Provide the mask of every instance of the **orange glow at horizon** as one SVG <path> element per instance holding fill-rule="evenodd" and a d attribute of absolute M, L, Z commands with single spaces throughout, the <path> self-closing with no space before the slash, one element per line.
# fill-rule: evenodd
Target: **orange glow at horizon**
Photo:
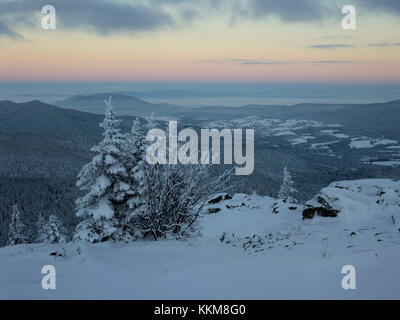
<path fill-rule="evenodd" d="M 240 26 L 228 27 L 219 20 L 211 24 L 186 30 L 170 30 L 154 33 L 150 32 L 138 35 L 101 36 L 80 31 L 73 32 L 33 30 L 24 34 L 25 40 L 13 40 L 7 39 L 0 42 L 0 81 L 208 81 L 267 82 L 400 82 L 400 46 L 376 47 L 368 47 L 367 43 L 376 43 L 383 39 L 389 43 L 397 43 L 396 30 L 392 29 L 385 33 L 385 39 L 376 31 L 368 29 L 347 33 L 336 26 L 322 27 L 316 30 L 313 26 L 291 26 L 280 24 L 275 21 L 268 23 L 248 23 Z M 343 39 L 334 41 L 351 43 L 352 47 L 341 49 L 312 49 L 310 45 L 329 42 L 321 40 L 325 34 L 342 34 Z M 345 37 L 351 34 L 350 40 Z"/>

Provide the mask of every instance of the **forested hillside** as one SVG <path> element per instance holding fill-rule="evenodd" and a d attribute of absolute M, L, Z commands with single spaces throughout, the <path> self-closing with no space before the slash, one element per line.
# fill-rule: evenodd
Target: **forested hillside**
<path fill-rule="evenodd" d="M 275 197 L 278 193 L 284 166 L 288 166 L 298 191 L 297 198 L 301 201 L 308 200 L 323 187 L 334 181 L 367 178 L 400 178 L 400 167 L 390 165 L 371 165 L 361 159 L 375 159 L 385 163 L 398 157 L 397 146 L 380 145 L 366 148 L 350 148 L 351 143 L 360 143 L 358 139 L 369 141 L 385 142 L 384 138 L 400 139 L 400 129 L 396 124 L 400 110 L 398 102 L 360 106 L 331 105 L 327 106 L 303 105 L 291 107 L 275 107 L 249 106 L 241 108 L 207 108 L 187 109 L 179 113 L 185 120 L 179 121 L 179 127 L 191 126 L 198 131 L 203 127 L 224 128 L 255 128 L 255 169 L 253 175 L 240 177 L 234 176 L 231 180 L 231 192 L 254 193 Z M 46 219 L 51 213 L 61 218 L 69 231 L 73 230 L 77 221 L 74 210 L 74 202 L 80 193 L 75 185 L 79 169 L 93 157 L 89 149 L 100 141 L 102 133 L 99 123 L 104 119 L 101 115 L 60 108 L 37 101 L 20 103 L 1 101 L 0 109 L 0 246 L 5 244 L 12 205 L 17 204 L 27 225 L 32 225 L 41 213 Z M 131 129 L 133 116 L 122 116 L 121 130 L 126 132 Z M 145 110 L 149 114 L 161 106 L 148 104 Z M 213 165 L 212 172 L 221 173 L 226 167 Z M 157 126 L 165 130 L 166 123 L 158 121 Z M 214 121 L 196 120 L 206 115 Z M 143 105 L 138 105 L 137 114 L 144 112 Z M 337 125 L 334 130 L 322 130 L 326 127 Z M 135 104 L 129 112 L 135 114 Z M 117 98 L 114 104 L 117 110 L 118 102 Z M 97 102 L 102 95 L 94 97 Z M 360 137 L 360 133 L 371 138 Z M 104 107 L 99 101 L 99 109 Z M 238 111 L 242 116 L 234 116 Z"/>
<path fill-rule="evenodd" d="M 22 213 L 22 218 L 27 225 L 35 223 L 40 212 L 47 218 L 50 214 L 54 214 L 62 218 L 67 228 L 72 231 L 76 224 L 76 218 L 74 214 L 74 202 L 79 193 L 75 185 L 77 174 L 82 166 L 91 159 L 90 147 L 101 139 L 101 129 L 99 125 L 103 117 L 87 113 L 55 107 L 38 101 L 19 104 L 3 100 L 0 105 L 0 245 L 5 245 L 10 214 L 12 205 L 17 203 Z M 126 118 L 121 125 L 126 129 L 131 125 L 131 119 Z"/>

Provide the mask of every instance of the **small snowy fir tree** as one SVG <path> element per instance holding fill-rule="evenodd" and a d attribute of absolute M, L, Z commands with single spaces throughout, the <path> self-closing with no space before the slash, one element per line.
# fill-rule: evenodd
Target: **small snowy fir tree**
<path fill-rule="evenodd" d="M 287 167 L 285 165 L 284 172 L 283 180 L 278 196 L 278 198 L 290 203 L 295 203 L 297 202 L 296 198 L 294 198 L 293 194 L 297 192 L 297 191 L 294 186 L 295 185 L 291 175 Z"/>
<path fill-rule="evenodd" d="M 44 228 L 43 242 L 48 243 L 63 243 L 67 242 L 67 237 L 66 232 L 63 226 L 62 222 L 58 217 L 54 215 L 50 215 L 49 219 Z"/>
<path fill-rule="evenodd" d="M 27 242 L 27 238 L 25 234 L 24 235 L 25 229 L 25 225 L 22 223 L 21 218 L 21 214 L 19 210 L 17 205 L 14 205 L 12 208 L 11 220 L 9 225 L 8 244 L 9 245 L 15 245 L 25 243 Z"/>
<path fill-rule="evenodd" d="M 97 153 L 90 163 L 84 166 L 78 176 L 77 186 L 82 190 L 87 191 L 86 195 L 76 200 L 76 216 L 83 218 L 82 223 L 78 224 L 74 238 L 76 240 L 86 240 L 92 243 L 106 241 L 110 239 L 115 240 L 121 240 L 127 235 L 121 226 L 121 221 L 125 221 L 125 198 L 124 193 L 129 191 L 129 185 L 125 182 L 129 176 L 124 165 L 124 137 L 120 132 L 119 126 L 120 120 L 117 119 L 112 107 L 111 97 L 105 101 L 106 107 L 105 117 L 103 121 L 100 125 L 104 130 L 103 134 L 104 139 L 90 150 Z"/>
<path fill-rule="evenodd" d="M 144 198 L 145 180 L 145 175 L 144 170 L 145 166 L 144 161 L 146 142 L 144 135 L 140 130 L 140 123 L 137 117 L 133 122 L 131 132 L 125 135 L 124 152 L 125 161 L 123 162 L 127 172 L 127 180 L 121 183 L 119 189 L 117 189 L 117 196 L 120 201 L 126 201 L 126 213 L 127 211 L 125 226 L 131 228 L 130 233 L 134 235 L 135 231 L 131 222 L 132 218 L 140 212 L 145 210 Z"/>
<path fill-rule="evenodd" d="M 36 242 L 39 243 L 45 242 L 46 236 L 46 229 L 45 231 L 46 226 L 46 222 L 42 214 L 40 214 L 38 218 L 38 220 L 36 224 L 37 228 L 37 231 Z"/>

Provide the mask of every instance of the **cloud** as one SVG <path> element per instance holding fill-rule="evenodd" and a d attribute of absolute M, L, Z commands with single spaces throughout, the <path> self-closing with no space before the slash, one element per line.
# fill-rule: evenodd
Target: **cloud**
<path fill-rule="evenodd" d="M 368 44 L 368 47 L 386 47 L 389 45 L 386 43 L 372 43 Z"/>
<path fill-rule="evenodd" d="M 42 6 L 49 4 L 55 6 L 57 13 L 57 29 L 62 30 L 78 29 L 84 31 L 107 35 L 115 33 L 128 33 L 157 30 L 173 27 L 178 28 L 185 28 L 194 21 L 201 20 L 206 21 L 213 17 L 227 16 L 232 24 L 244 20 L 259 20 L 275 17 L 286 23 L 299 23 L 318 22 L 341 17 L 340 9 L 341 5 L 338 0 L 304 0 L 300 1 L 292 0 L 199 0 L 195 1 L 181 0 L 51 0 L 28 0 L 8 1 L 0 0 L 0 36 L 17 38 L 18 34 L 15 30 L 22 26 L 27 29 L 40 28 L 40 11 Z M 400 14 L 400 0 L 394 0 L 354 0 L 356 5 L 362 6 L 374 15 L 373 9 Z M 319 49 L 327 49 L 336 47 L 323 45 Z"/>
<path fill-rule="evenodd" d="M 335 40 L 354 40 L 355 38 L 355 36 L 351 35 L 324 35 L 326 36 L 322 36 L 308 39 L 311 41 L 318 41 Z"/>
<path fill-rule="evenodd" d="M 51 3 L 56 9 L 57 15 L 57 29 L 86 29 L 104 35 L 116 32 L 132 32 L 158 29 L 173 25 L 175 23 L 173 17 L 163 9 L 149 6 L 139 3 L 135 3 L 117 0 L 67 0 L 52 0 Z M 45 0 L 21 0 L 17 1 L 0 2 L 0 17 L 5 16 L 12 21 L 12 25 L 30 25 L 34 24 L 40 26 L 40 14 L 42 6 L 49 3 Z"/>
<path fill-rule="evenodd" d="M 183 21 L 187 23 L 190 23 L 197 19 L 201 18 L 201 14 L 199 10 L 194 9 L 190 8 L 185 8 L 179 11 L 180 15 L 180 16 Z"/>
<path fill-rule="evenodd" d="M 349 60 L 324 60 L 302 61 L 288 61 L 290 60 L 285 61 L 267 60 L 245 59 L 206 59 L 204 60 L 197 60 L 193 62 L 198 63 L 234 63 L 242 65 L 273 65 L 296 64 L 343 64 L 352 63 L 355 61 Z"/>
<path fill-rule="evenodd" d="M 350 60 L 322 60 L 318 61 L 311 61 L 308 63 L 313 64 L 343 64 L 354 63 L 354 61 Z"/>
<path fill-rule="evenodd" d="M 361 6 L 364 6 L 370 10 L 376 9 L 377 10 L 393 14 L 400 15 L 400 1 L 398 0 L 360 0 L 358 1 Z"/>
<path fill-rule="evenodd" d="M 16 32 L 9 28 L 7 24 L 4 22 L 0 20 L 0 36 L 3 35 L 10 38 L 17 39 L 21 38 L 23 37 Z"/>
<path fill-rule="evenodd" d="M 351 48 L 355 47 L 354 45 L 344 44 L 318 44 L 316 45 L 311 45 L 307 46 L 307 48 L 318 49 L 332 49 L 347 48 Z"/>
<path fill-rule="evenodd" d="M 247 61 L 241 62 L 241 64 L 246 65 L 277 65 L 288 64 L 291 62 L 285 61 L 264 61 L 251 60 Z"/>
<path fill-rule="evenodd" d="M 62 1 L 63 5 L 58 7 L 59 16 L 64 26 L 69 28 L 89 26 L 99 33 L 107 34 L 117 31 L 134 31 L 153 30 L 174 24 L 171 16 L 159 9 L 151 8 L 141 5 L 132 5 L 127 3 L 93 0 L 78 1 L 76 0 L 68 0 L 68 2 Z M 69 9 L 72 1 L 76 3 L 76 9 Z M 67 8 L 70 10 L 73 12 L 67 12 Z"/>
<path fill-rule="evenodd" d="M 201 59 L 203 60 L 199 60 L 193 61 L 196 63 L 223 63 L 224 61 L 225 60 L 215 59 Z"/>
<path fill-rule="evenodd" d="M 311 0 L 294 1 L 292 0 L 249 0 L 248 12 L 255 17 L 275 16 L 286 22 L 305 22 L 321 20 L 328 14 L 326 5 L 323 1 Z"/>
<path fill-rule="evenodd" d="M 341 14 L 338 6 L 332 3 L 332 0 L 327 1 L 315 0 L 220 0 L 199 0 L 195 1 L 183 0 L 146 0 L 159 6 L 180 8 L 178 7 L 191 8 L 201 14 L 196 14 L 195 18 L 209 19 L 213 15 L 227 14 L 230 18 L 230 24 L 236 24 L 241 20 L 246 20 L 263 19 L 271 17 L 276 17 L 287 23 L 295 22 L 312 22 L 319 21 L 336 16 Z"/>
<path fill-rule="evenodd" d="M 249 65 L 274 65 L 293 64 L 336 64 L 351 63 L 354 61 L 346 60 L 325 60 L 305 61 L 265 61 L 252 60 L 248 61 L 242 62 L 242 64 Z"/>

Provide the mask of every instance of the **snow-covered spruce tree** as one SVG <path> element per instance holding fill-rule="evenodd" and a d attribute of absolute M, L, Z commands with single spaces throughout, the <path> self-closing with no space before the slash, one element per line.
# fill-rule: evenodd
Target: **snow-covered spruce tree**
<path fill-rule="evenodd" d="M 19 210 L 17 205 L 13 205 L 12 209 L 11 220 L 9 225 L 8 240 L 8 245 L 15 245 L 25 243 L 27 242 L 27 237 L 25 234 L 25 226 L 21 220 L 21 213 Z"/>
<path fill-rule="evenodd" d="M 37 229 L 36 230 L 36 242 L 39 243 L 45 242 L 46 236 L 46 221 L 42 214 L 39 214 L 39 216 L 36 225 Z"/>
<path fill-rule="evenodd" d="M 112 107 L 111 97 L 105 102 L 106 106 L 105 118 L 100 125 L 104 130 L 103 134 L 104 139 L 90 150 L 97 153 L 90 163 L 84 166 L 78 176 L 77 186 L 82 190 L 87 191 L 87 193 L 76 201 L 76 215 L 83 218 L 82 222 L 78 224 L 74 238 L 76 240 L 86 240 L 92 243 L 106 241 L 110 239 L 115 240 L 123 240 L 130 237 L 124 225 L 126 212 L 126 197 L 129 192 L 130 186 L 126 183 L 128 176 L 125 166 L 124 148 L 125 138 L 118 127 L 120 122 L 116 117 Z"/>
<path fill-rule="evenodd" d="M 278 196 L 278 198 L 290 203 L 296 203 L 297 199 L 293 196 L 297 191 L 294 186 L 295 184 L 289 171 L 287 167 L 285 165 L 283 179 Z"/>
<path fill-rule="evenodd" d="M 145 183 L 144 162 L 146 142 L 144 134 L 141 130 L 139 118 L 136 118 L 133 122 L 131 132 L 126 134 L 123 146 L 124 167 L 126 168 L 127 176 L 124 182 L 120 182 L 121 186 L 117 191 L 117 198 L 121 201 L 125 201 L 124 209 L 126 213 L 125 219 L 122 223 L 129 233 L 135 237 L 140 236 L 137 231 L 133 222 L 134 217 L 145 209 L 144 197 Z"/>
<path fill-rule="evenodd" d="M 43 242 L 48 243 L 63 243 L 67 242 L 68 237 L 67 237 L 65 228 L 64 227 L 62 222 L 58 217 L 54 215 L 50 215 L 48 221 L 45 225 L 44 229 Z"/>

